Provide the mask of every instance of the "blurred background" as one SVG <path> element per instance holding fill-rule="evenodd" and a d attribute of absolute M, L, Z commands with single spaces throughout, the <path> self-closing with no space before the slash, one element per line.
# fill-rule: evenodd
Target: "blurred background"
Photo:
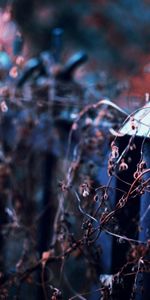
<path fill-rule="evenodd" d="M 84 49 L 89 55 L 89 60 L 87 68 L 96 75 L 103 71 L 114 78 L 123 79 L 130 82 L 128 89 L 130 93 L 143 97 L 143 91 L 148 90 L 149 74 L 149 52 L 150 48 L 149 35 L 150 35 L 149 28 L 150 12 L 149 1 L 145 0 L 134 0 L 130 1 L 126 0 L 113 1 L 97 0 L 92 1 L 88 0 L 72 1 L 51 1 L 45 0 L 41 1 L 27 0 L 16 0 L 12 1 L 0 1 L 1 8 L 8 7 L 7 11 L 11 10 L 11 16 L 13 21 L 23 34 L 25 39 L 26 55 L 30 57 L 37 54 L 42 50 L 48 49 L 52 49 L 52 28 L 59 27 L 64 29 L 62 54 L 61 59 L 65 60 L 67 56 L 79 49 Z M 9 30 L 6 35 L 1 32 L 0 39 L 4 39 L 6 44 L 6 39 L 11 39 L 14 25 L 11 24 Z M 5 20 L 0 22 L 6 22 L 8 17 L 9 12 L 4 15 Z M 140 74 L 140 78 L 137 76 Z"/>

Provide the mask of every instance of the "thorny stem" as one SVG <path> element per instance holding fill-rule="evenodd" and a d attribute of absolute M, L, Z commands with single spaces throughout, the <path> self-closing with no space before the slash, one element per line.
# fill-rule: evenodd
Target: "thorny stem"
<path fill-rule="evenodd" d="M 129 198 L 134 187 L 141 177 L 145 175 L 146 173 L 150 172 L 150 168 L 145 170 L 134 180 L 134 181 L 131 185 L 131 186 L 127 194 L 123 199 L 123 204 L 122 202 L 121 206 L 119 201 L 122 199 L 120 199 L 118 202 L 116 206 L 116 209 L 107 214 L 104 218 L 103 220 L 102 218 L 101 225 L 102 225 L 107 223 L 118 210 L 122 209 L 127 202 Z"/>
<path fill-rule="evenodd" d="M 120 240 L 125 240 L 129 242 L 132 242 L 140 244 L 145 244 L 146 246 L 147 243 L 140 240 L 136 240 L 131 238 L 129 238 L 125 236 L 124 236 L 111 232 L 108 230 L 104 228 L 103 227 L 103 231 L 109 234 L 110 235 L 114 236 L 114 237 L 122 239 Z"/>

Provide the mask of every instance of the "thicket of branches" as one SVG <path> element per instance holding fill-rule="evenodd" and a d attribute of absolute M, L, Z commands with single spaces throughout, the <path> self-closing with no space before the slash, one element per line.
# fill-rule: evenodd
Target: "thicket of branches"
<path fill-rule="evenodd" d="M 142 120 L 144 113 L 149 114 L 149 94 L 143 95 L 144 100 L 147 104 L 143 110 L 140 106 L 136 112 L 125 111 L 102 95 L 112 94 L 113 98 L 127 90 L 126 85 L 112 82 L 103 71 L 100 75 L 101 83 L 90 85 L 79 73 L 64 80 L 63 66 L 54 63 L 51 59 L 51 54 L 46 57 L 41 55 L 42 63 L 46 74 L 39 64 L 34 73 L 20 87 L 18 82 L 26 68 L 26 58 L 20 53 L 13 55 L 11 64 L 7 56 L 8 66 L 2 64 L 0 74 L 0 216 L 0 299 L 69 299 L 120 299 L 124 293 L 130 299 L 135 299 L 137 294 L 144 298 L 144 277 L 150 270 L 149 254 L 150 250 L 149 228 L 142 228 L 143 222 L 149 213 L 149 205 L 140 214 L 140 204 L 143 195 L 147 195 L 150 189 L 149 180 L 150 167 L 146 148 L 148 144 L 150 127 Z M 141 138 L 137 137 L 139 130 L 144 125 L 147 129 Z M 128 121 L 128 131 L 124 133 L 122 129 Z M 142 230 L 147 230 L 145 238 L 140 238 Z M 141 115 L 138 120 L 135 113 L 141 111 Z"/>

